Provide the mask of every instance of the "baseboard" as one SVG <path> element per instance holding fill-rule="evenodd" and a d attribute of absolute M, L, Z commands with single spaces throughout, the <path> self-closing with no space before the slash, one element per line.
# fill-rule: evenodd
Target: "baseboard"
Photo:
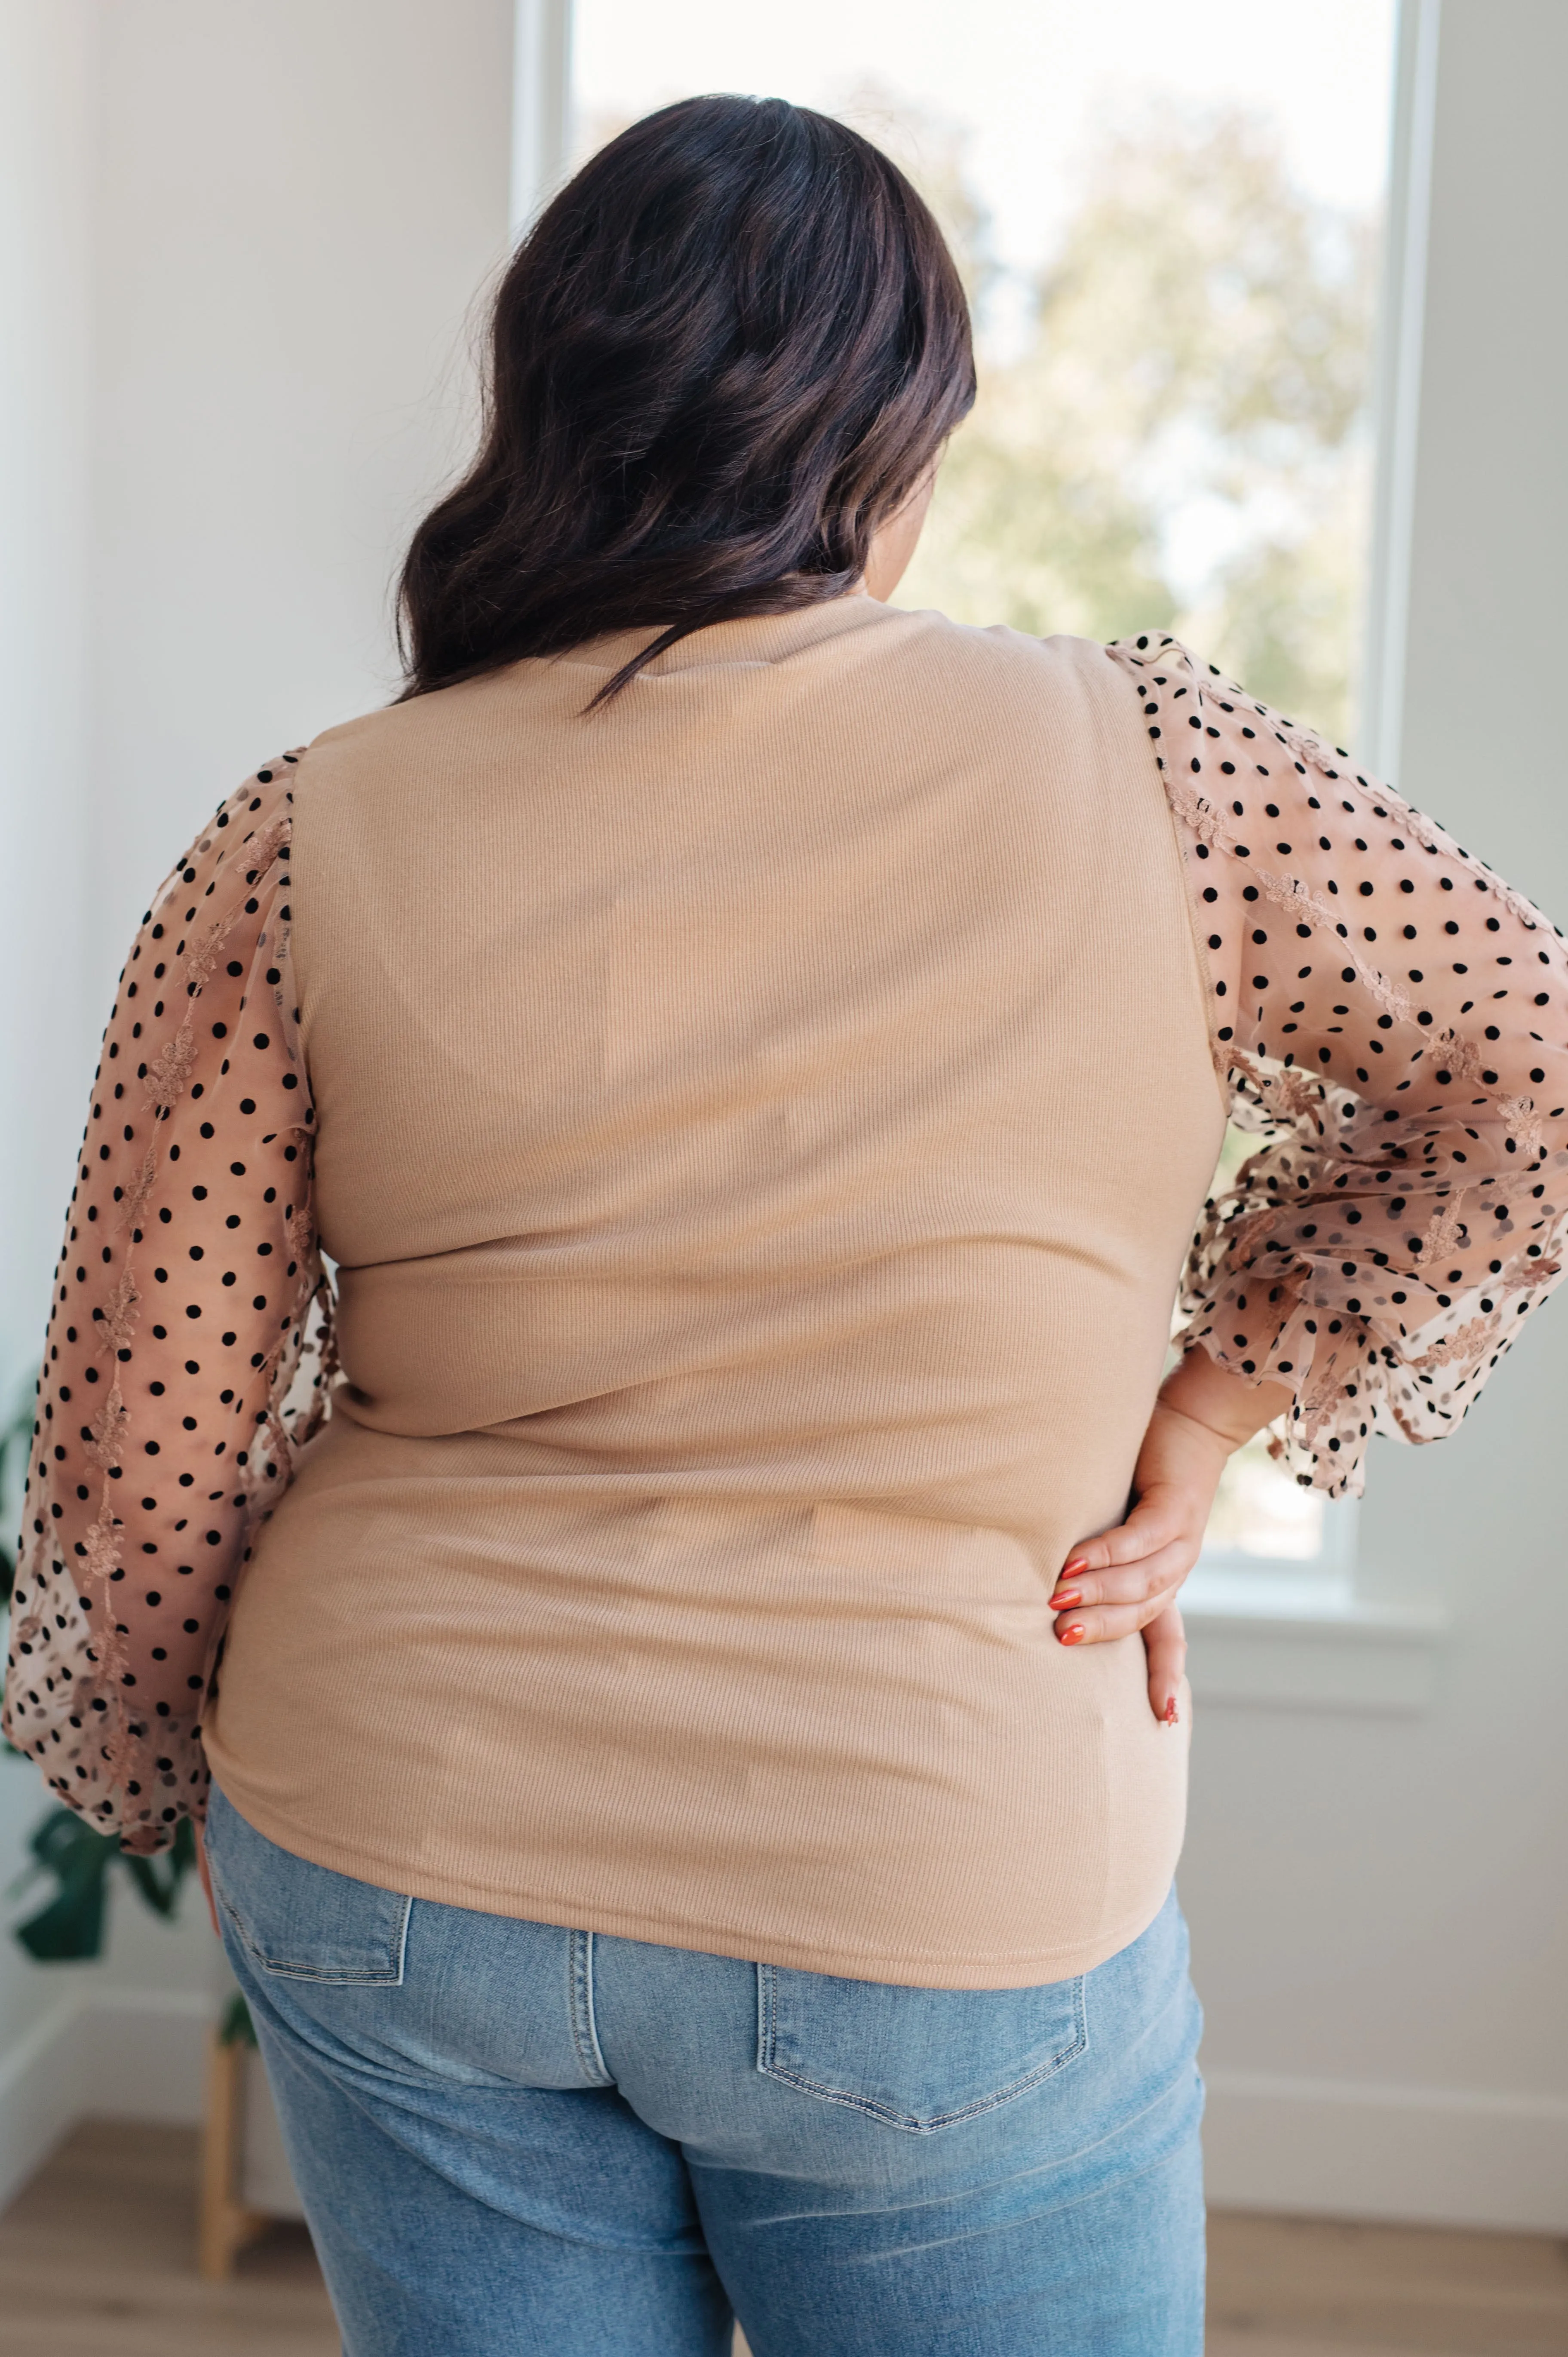
<path fill-rule="evenodd" d="M 81 2115 L 76 2036 L 81 2015 L 81 1993 L 71 1988 L 24 2033 L 0 2060 L 0 2210 L 5 2207 Z"/>
<path fill-rule="evenodd" d="M 1556 2233 L 1568 2233 L 1568 2100 L 1305 2079 L 1216 2069 L 1208 2073 L 1208 2106 L 1205 2137 L 1208 2195 L 1217 2207 Z M 206 1997 L 185 1992 L 71 1990 L 0 2060 L 0 2208 L 5 2204 L 79 2118 L 89 2115 L 195 2124 L 201 2117 L 204 2039 L 213 2008 Z"/>
<path fill-rule="evenodd" d="M 70 1989 L 0 2060 L 0 2209 L 4 2207 L 80 2118 L 91 2115 L 192 2124 L 201 2119 L 205 2034 L 213 2012 L 211 2000 L 197 1994 L 159 1991 L 98 1991 Z"/>
<path fill-rule="evenodd" d="M 1219 2070 L 1207 2073 L 1206 2169 L 1209 2201 L 1218 2207 L 1555 2233 L 1568 2233 L 1568 2100 L 1328 2081 Z"/>

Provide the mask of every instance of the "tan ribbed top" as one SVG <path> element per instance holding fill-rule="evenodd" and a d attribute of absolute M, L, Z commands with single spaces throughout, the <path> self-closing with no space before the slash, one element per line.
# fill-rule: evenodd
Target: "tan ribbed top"
<path fill-rule="evenodd" d="M 1321 1490 L 1359 1489 L 1369 1437 L 1441 1438 L 1568 1266 L 1568 950 L 1531 903 L 1384 785 L 1156 632 L 1100 648 L 960 629 L 854 597 L 810 615 L 704 630 L 590 721 L 581 710 L 631 639 L 371 716 L 263 767 L 218 809 L 152 901 L 111 1009 L 54 1289 L 10 1627 L 4 1724 L 68 1805 L 145 1854 L 204 1808 L 209 1754 L 245 1814 L 296 1853 L 424 1897 L 852 1975 L 972 1986 L 1066 1975 L 1134 1937 L 1161 1900 L 1179 1840 L 1184 1741 L 1151 1718 L 1140 1641 L 1063 1651 L 1046 1598 L 1067 1547 L 1122 1516 L 1185 1241 L 1183 1343 L 1294 1397 L 1273 1452 Z M 1214 1157 L 1221 1110 L 1206 1053 L 1257 1149 L 1186 1234 Z M 317 1438 L 334 1308 L 316 1216 L 339 1269 L 347 1385 Z"/>
<path fill-rule="evenodd" d="M 253 1824 L 320 1863 L 445 1901 L 838 1974 L 950 1986 L 1036 1983 L 1088 1968 L 1135 1937 L 1162 1902 L 1181 1839 L 1186 1737 L 1152 1717 L 1141 1641 L 1064 1652 L 1046 1599 L 1070 1544 L 1120 1517 L 1161 1372 L 1179 1269 L 1223 1127 L 1177 845 L 1134 696 L 1101 648 L 961 628 L 854 597 L 806 614 L 710 628 L 589 718 L 582 707 L 635 639 L 510 670 L 328 731 L 294 779 L 293 949 L 317 1118 L 317 1216 L 338 1273 L 343 1388 L 241 1587 L 209 1751 L 220 1781 Z"/>

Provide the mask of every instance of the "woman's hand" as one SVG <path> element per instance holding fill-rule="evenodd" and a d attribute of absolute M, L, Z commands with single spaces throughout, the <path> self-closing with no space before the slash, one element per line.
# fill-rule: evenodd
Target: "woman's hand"
<path fill-rule="evenodd" d="M 204 1894 L 214 1935 L 220 1940 L 221 1933 L 210 1877 L 205 1845 L 205 1824 L 199 1821 L 194 1827 L 196 1860 L 200 1886 Z"/>
<path fill-rule="evenodd" d="M 1068 1645 L 1105 1641 L 1142 1631 L 1146 1649 L 1150 1703 L 1157 1719 L 1174 1725 L 1186 1651 L 1182 1619 L 1174 1598 L 1197 1557 L 1221 1472 L 1233 1450 L 1291 1406 L 1289 1387 L 1271 1382 L 1255 1386 L 1217 1366 L 1199 1347 L 1187 1353 L 1163 1385 L 1136 1463 L 1133 1487 L 1134 1504 L 1122 1523 L 1073 1548 L 1051 1598 L 1058 1641 Z"/>

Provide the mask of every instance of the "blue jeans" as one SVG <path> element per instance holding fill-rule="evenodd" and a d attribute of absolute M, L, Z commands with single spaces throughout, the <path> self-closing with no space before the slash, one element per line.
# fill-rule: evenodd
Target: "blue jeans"
<path fill-rule="evenodd" d="M 757 2357 L 1193 2357 L 1202 2350 L 1199 2018 L 1175 1893 L 1140 1940 L 1086 1975 L 1034 1988 L 933 1991 L 816 1975 L 410 1900 L 307 1863 L 264 1838 L 214 1791 L 207 1845 L 229 1955 L 252 2009 L 293 2166 L 350 2357 L 724 2357 L 737 2313 Z"/>

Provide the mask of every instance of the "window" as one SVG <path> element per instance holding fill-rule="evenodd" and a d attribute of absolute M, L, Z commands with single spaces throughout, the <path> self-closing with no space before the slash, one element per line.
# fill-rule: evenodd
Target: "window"
<path fill-rule="evenodd" d="M 797 0 L 788 10 L 738 10 L 727 0 L 575 0 L 573 34 L 575 145 L 581 156 L 631 119 L 678 96 L 721 88 L 779 94 L 845 116 L 897 156 L 935 207 L 961 261 L 975 308 L 982 368 L 981 402 L 949 451 L 925 538 L 897 602 L 937 606 L 962 621 L 1109 638 L 1148 627 L 1173 628 L 1262 698 L 1345 743 L 1356 742 L 1372 490 L 1371 348 L 1390 138 L 1394 0 L 1326 0 L 1297 11 L 1219 0 L 1126 0 L 1113 9 L 1048 0 Z M 1231 1461 L 1210 1530 L 1214 1563 L 1339 1576 L 1348 1562 L 1353 1511 L 1299 1490 L 1274 1468 L 1261 1439 Z M 1249 1146 L 1232 1138 L 1220 1178 Z"/>

